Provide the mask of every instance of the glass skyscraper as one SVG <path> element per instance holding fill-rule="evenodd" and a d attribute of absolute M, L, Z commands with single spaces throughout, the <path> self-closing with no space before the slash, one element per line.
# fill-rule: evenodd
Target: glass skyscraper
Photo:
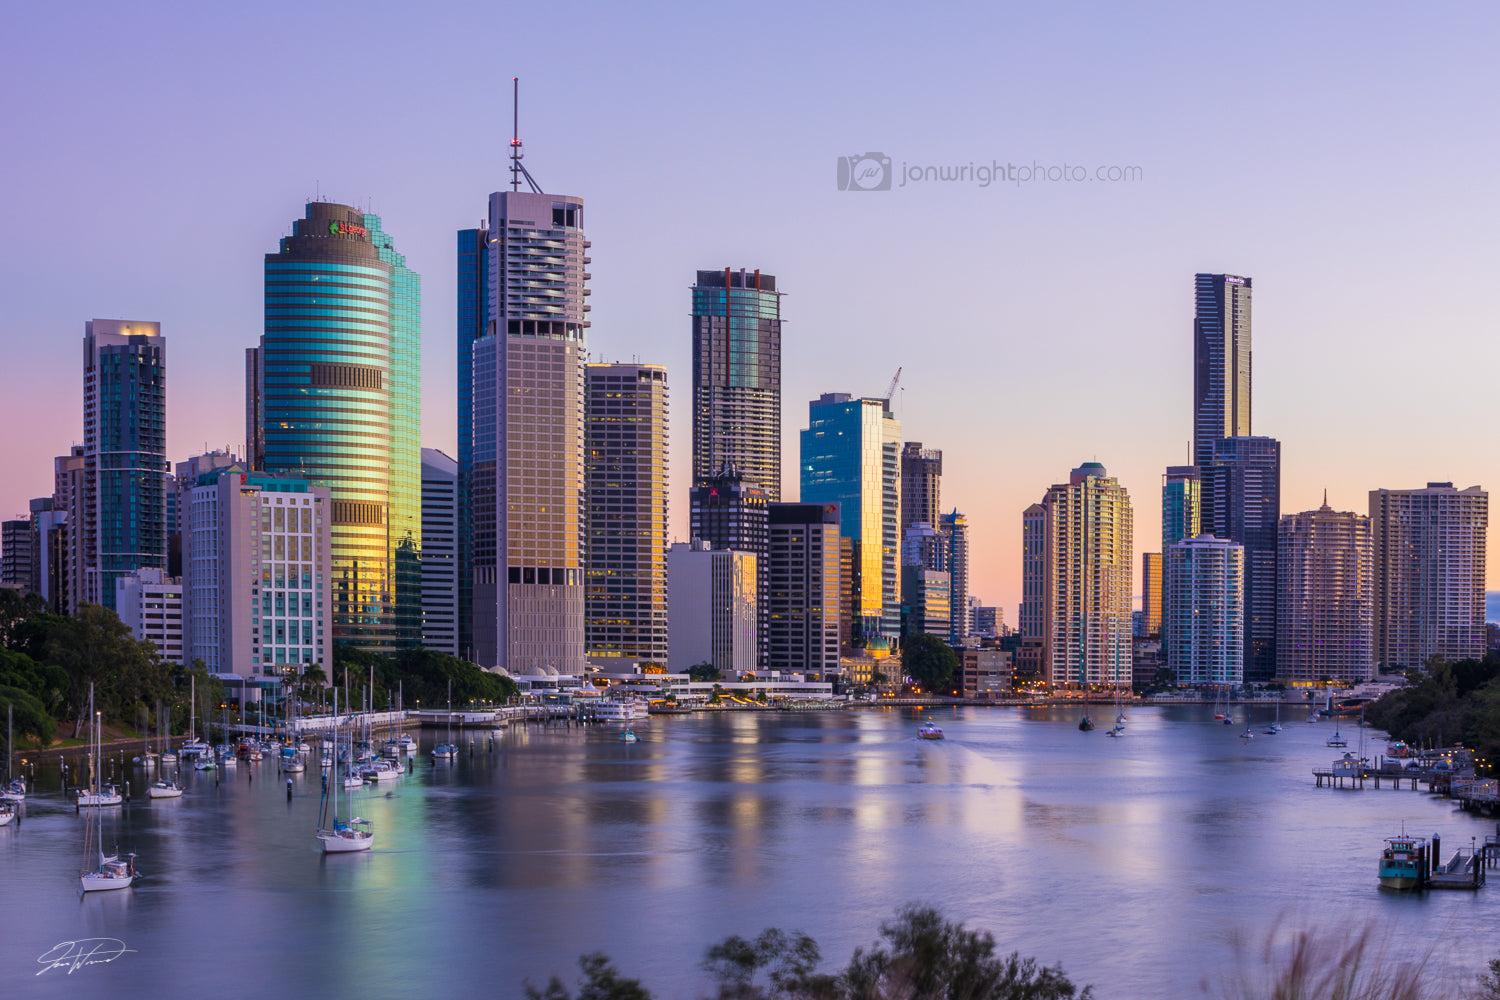
<path fill-rule="evenodd" d="M 900 638 L 900 424 L 890 410 L 888 399 L 856 398 L 844 393 L 827 393 L 809 404 L 809 427 L 801 432 L 801 502 L 806 503 L 840 503 L 841 534 L 851 539 L 854 547 L 854 608 L 847 610 L 866 639 L 882 635 L 887 641 Z"/>
<path fill-rule="evenodd" d="M 84 359 L 84 430 L 82 495 L 72 531 L 77 532 L 77 576 L 83 589 L 72 601 L 72 611 L 80 600 L 114 609 L 116 580 L 142 568 L 166 569 L 168 554 L 166 494 L 168 471 L 165 440 L 166 350 L 159 323 L 96 319 L 86 323 Z"/>
<path fill-rule="evenodd" d="M 764 489 L 772 503 L 780 499 L 781 471 L 781 333 L 780 300 L 775 277 L 761 271 L 699 270 L 692 291 L 693 353 L 693 485 L 701 485 L 730 463 L 744 474 L 747 483 Z"/>
<path fill-rule="evenodd" d="M 363 648 L 385 650 L 419 643 L 421 635 L 420 277 L 408 269 L 377 217 L 343 205 L 313 201 L 274 254 L 265 257 L 265 334 L 246 365 L 251 462 L 258 471 L 298 476 L 331 490 L 332 594 L 317 597 L 331 602 L 334 639 Z"/>
<path fill-rule="evenodd" d="M 1251 435 L 1251 387 L 1252 365 L 1251 319 L 1252 279 L 1233 275 L 1200 273 L 1195 276 L 1193 459 L 1195 465 L 1204 466 L 1212 455 L 1213 441 L 1227 437 Z"/>
<path fill-rule="evenodd" d="M 1200 519 L 1202 532 L 1244 546 L 1244 681 L 1269 682 L 1276 676 L 1276 664 L 1280 442 L 1270 437 L 1242 436 L 1216 439 L 1200 470 L 1201 488 Z M 1174 610 L 1168 602 L 1168 627 Z M 1166 582 L 1172 584 L 1169 564 Z"/>

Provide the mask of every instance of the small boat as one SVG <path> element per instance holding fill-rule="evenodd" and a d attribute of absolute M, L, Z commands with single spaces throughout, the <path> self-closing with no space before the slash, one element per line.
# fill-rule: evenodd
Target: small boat
<path fill-rule="evenodd" d="M 1422 888 L 1424 880 L 1424 868 L 1427 863 L 1426 839 L 1422 838 L 1403 836 L 1388 838 L 1379 863 L 1379 884 L 1384 888 L 1396 890 L 1409 890 Z"/>
<path fill-rule="evenodd" d="M 1091 731 L 1097 728 L 1086 711 L 1078 725 L 1079 731 Z"/>
<path fill-rule="evenodd" d="M 305 770 L 305 763 L 300 755 L 294 754 L 290 757 L 283 757 L 280 764 L 281 771 L 288 773 L 303 773 Z"/>
<path fill-rule="evenodd" d="M 1347 741 L 1341 736 L 1336 721 L 1334 734 L 1326 742 L 1327 747 L 1340 748 L 1347 746 Z"/>
<path fill-rule="evenodd" d="M 1238 736 L 1243 740 L 1250 740 L 1254 739 L 1254 733 L 1248 728 Z"/>
<path fill-rule="evenodd" d="M 129 888 L 138 874 L 134 866 L 135 854 L 127 854 L 124 859 L 114 856 L 105 857 L 101 853 L 99 864 L 94 870 L 83 873 L 80 878 L 83 892 Z"/>
<path fill-rule="evenodd" d="M 344 776 L 341 780 L 342 785 L 345 789 L 362 788 L 365 783 L 364 779 L 357 774 L 349 773 Z"/>
<path fill-rule="evenodd" d="M 1123 736 L 1126 728 L 1121 724 L 1117 724 L 1105 733 L 1107 737 L 1118 738 Z"/>
<path fill-rule="evenodd" d="M 211 756 L 199 756 L 193 765 L 195 770 L 204 771 L 215 770 L 217 765 Z"/>
<path fill-rule="evenodd" d="M 628 729 L 620 734 L 619 741 L 626 743 L 634 743 L 639 741 L 639 738 L 632 729 Z"/>
<path fill-rule="evenodd" d="M 941 740 L 945 738 L 942 729 L 935 725 L 929 722 L 919 727 L 918 733 L 919 739 L 930 740 Z"/>
<path fill-rule="evenodd" d="M 7 784 L 4 788 L 0 788 L 0 802 L 20 803 L 24 801 L 26 793 L 25 779 L 17 778 Z"/>
<path fill-rule="evenodd" d="M 373 843 L 373 834 L 369 827 L 369 821 L 354 817 L 345 822 L 338 818 L 338 793 L 339 783 L 335 781 L 329 789 L 326 785 L 320 809 L 319 828 L 316 835 L 323 853 L 346 853 L 368 851 Z M 334 713 L 337 717 L 337 692 L 335 688 L 334 699 Z M 337 728 L 332 735 L 336 747 L 337 741 Z"/>
<path fill-rule="evenodd" d="M 85 824 L 84 867 L 80 874 L 82 892 L 128 888 L 136 877 L 135 854 L 128 854 L 123 858 L 104 855 L 102 848 L 102 812 L 95 812 L 93 821 Z M 89 706 L 93 727 L 92 742 L 88 768 L 92 787 L 92 793 L 80 793 L 79 806 L 113 804 L 121 801 L 112 786 L 100 784 L 95 764 L 102 762 L 101 721 L 99 714 L 94 711 L 94 689 L 91 683 Z M 101 800 L 108 794 L 114 794 L 114 802 L 93 801 L 85 804 L 84 798 Z"/>
<path fill-rule="evenodd" d="M 404 750 L 409 754 L 414 754 L 418 752 L 418 745 L 416 740 L 409 734 L 403 734 L 397 739 L 401 743 Z"/>
<path fill-rule="evenodd" d="M 452 743 L 452 718 L 451 679 L 448 685 L 448 742 L 434 747 L 433 756 L 438 759 L 455 759 L 458 755 L 458 746 Z"/>
<path fill-rule="evenodd" d="M 169 751 L 163 751 L 158 757 L 159 763 L 164 766 L 178 763 L 179 759 L 178 755 Z"/>
<path fill-rule="evenodd" d="M 165 780 L 158 780 L 150 784 L 147 789 L 148 798 L 154 799 L 163 798 L 177 798 L 183 794 L 184 788 L 171 781 Z"/>
<path fill-rule="evenodd" d="M 4 800 L 0 800 L 0 826 L 7 825 L 16 819 L 17 813 L 17 807 L 15 803 Z"/>
<path fill-rule="evenodd" d="M 360 775 L 365 781 L 376 782 L 391 780 L 403 776 L 404 770 L 398 765 L 393 765 L 385 761 L 376 761 L 360 770 Z"/>
<path fill-rule="evenodd" d="M 123 796 L 115 786 L 111 784 L 96 785 L 93 790 L 79 790 L 77 798 L 77 807 L 98 807 L 119 805 L 123 803 Z"/>
<path fill-rule="evenodd" d="M 391 760 L 399 760 L 403 747 L 400 741 L 394 739 L 386 741 L 383 747 L 383 752 L 385 757 Z"/>

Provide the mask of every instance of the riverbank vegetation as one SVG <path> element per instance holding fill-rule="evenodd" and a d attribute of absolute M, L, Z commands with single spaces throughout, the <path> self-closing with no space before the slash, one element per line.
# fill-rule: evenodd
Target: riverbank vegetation
<path fill-rule="evenodd" d="M 1367 722 L 1414 746 L 1440 746 L 1463 742 L 1484 764 L 1485 773 L 1494 773 L 1496 760 L 1500 760 L 1500 654 L 1491 653 L 1482 659 L 1451 661 L 1434 658 L 1424 670 L 1408 672 L 1408 684 L 1381 697 L 1366 709 Z"/>

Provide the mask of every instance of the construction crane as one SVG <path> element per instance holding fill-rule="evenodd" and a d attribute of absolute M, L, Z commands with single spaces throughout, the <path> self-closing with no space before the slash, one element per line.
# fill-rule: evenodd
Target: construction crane
<path fill-rule="evenodd" d="M 899 366 L 896 371 L 883 398 L 884 398 L 888 405 L 894 397 L 902 372 L 904 366 Z"/>

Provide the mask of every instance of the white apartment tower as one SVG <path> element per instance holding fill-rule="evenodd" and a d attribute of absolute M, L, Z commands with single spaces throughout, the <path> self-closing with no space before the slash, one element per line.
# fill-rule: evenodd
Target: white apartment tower
<path fill-rule="evenodd" d="M 1243 682 L 1243 644 L 1245 621 L 1244 585 L 1245 553 L 1243 545 L 1209 535 L 1201 535 L 1169 545 L 1164 555 L 1165 606 L 1171 613 L 1165 616 L 1168 663 L 1180 686 L 1237 686 Z"/>

